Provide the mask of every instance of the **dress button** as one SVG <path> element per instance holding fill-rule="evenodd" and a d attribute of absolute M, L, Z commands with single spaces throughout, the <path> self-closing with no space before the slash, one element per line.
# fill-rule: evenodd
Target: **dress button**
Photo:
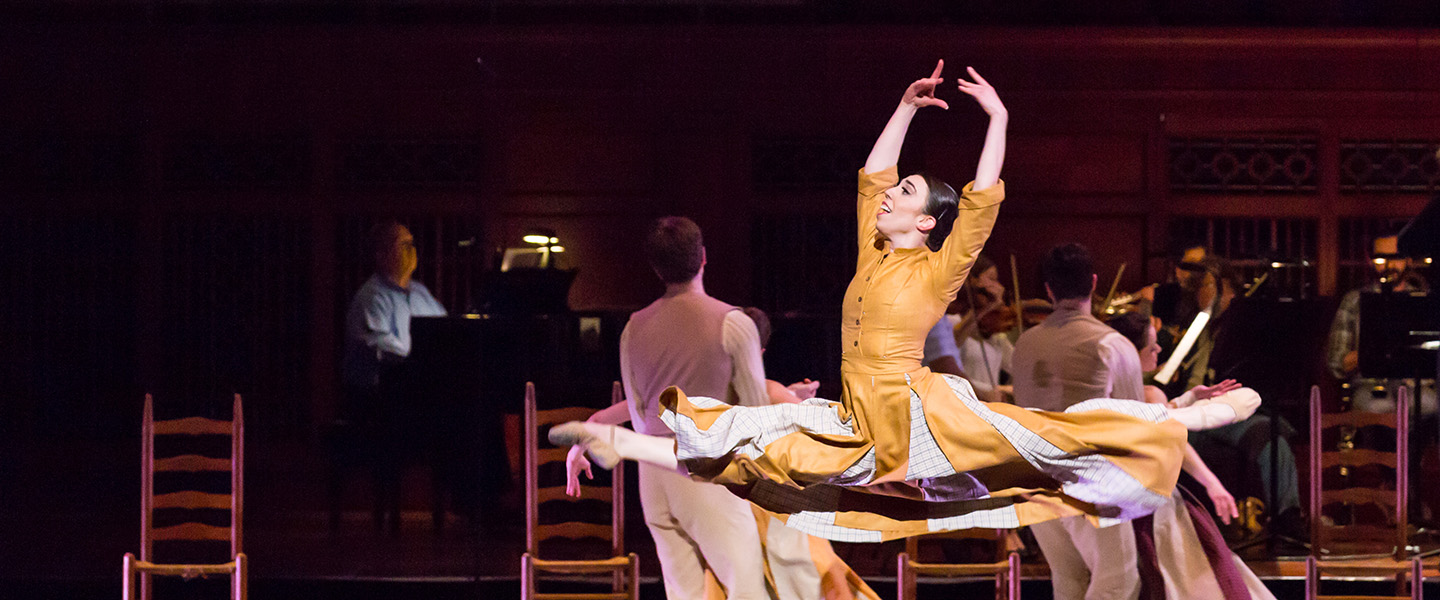
<path fill-rule="evenodd" d="M 857 297 L 857 302 L 863 302 L 863 297 Z"/>
<path fill-rule="evenodd" d="M 854 344 L 854 346 L 858 347 L 858 341 L 855 341 Z"/>
<path fill-rule="evenodd" d="M 856 325 L 860 325 L 860 319 L 856 319 L 855 323 Z"/>

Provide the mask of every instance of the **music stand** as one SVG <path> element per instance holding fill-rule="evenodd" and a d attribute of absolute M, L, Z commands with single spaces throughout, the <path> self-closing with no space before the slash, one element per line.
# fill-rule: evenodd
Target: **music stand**
<path fill-rule="evenodd" d="M 1319 349 L 1324 347 L 1325 330 L 1316 325 L 1326 320 L 1321 316 L 1322 308 L 1317 301 L 1255 296 L 1235 298 L 1227 310 L 1216 319 L 1215 339 L 1210 365 L 1215 371 L 1214 381 L 1234 378 L 1256 391 L 1264 399 L 1258 412 L 1269 417 L 1270 465 L 1271 476 L 1265 491 L 1268 495 L 1267 508 L 1271 514 L 1259 535 L 1234 548 L 1238 550 L 1264 544 L 1270 556 L 1277 555 L 1278 543 L 1308 549 L 1309 545 L 1302 540 L 1287 536 L 1277 530 L 1279 512 L 1275 504 L 1279 496 L 1279 439 L 1289 422 L 1283 418 L 1285 409 L 1298 407 L 1302 398 L 1308 398 L 1308 386 L 1296 386 L 1293 374 L 1303 372 L 1320 357 L 1313 351 L 1274 352 L 1277 339 L 1298 349 Z"/>
<path fill-rule="evenodd" d="M 1416 383 L 1412 411 L 1412 423 L 1421 423 L 1421 408 L 1422 380 L 1433 377 L 1440 382 L 1440 354 L 1435 350 L 1440 336 L 1440 295 L 1433 296 L 1421 293 L 1383 291 L 1362 293 L 1360 300 L 1360 322 L 1358 346 L 1360 376 L 1371 379 L 1414 379 Z M 1440 553 L 1438 549 L 1425 553 L 1422 557 Z M 1412 445 L 1419 444 L 1421 438 L 1412 438 Z M 1412 448 L 1411 455 L 1415 457 L 1417 448 Z"/>

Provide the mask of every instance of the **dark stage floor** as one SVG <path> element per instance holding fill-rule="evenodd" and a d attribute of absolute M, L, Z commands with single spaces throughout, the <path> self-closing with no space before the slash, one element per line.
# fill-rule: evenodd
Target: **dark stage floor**
<path fill-rule="evenodd" d="M 378 533 L 370 519 L 366 486 L 358 482 L 349 489 L 350 498 L 338 532 L 330 531 L 324 499 L 324 466 L 301 448 L 253 452 L 247 489 L 245 549 L 252 562 L 252 598 L 518 598 L 518 567 L 524 536 L 521 504 L 513 491 L 483 511 L 478 527 L 452 513 L 438 532 L 430 520 L 427 477 L 422 469 L 412 471 L 406 485 L 406 510 L 398 534 Z M 118 598 L 122 555 L 138 545 L 138 452 L 116 456 L 109 444 L 96 444 L 94 453 L 78 452 L 72 443 L 65 453 L 75 459 L 60 465 L 46 460 L 44 444 L 31 443 L 26 453 L 2 453 L 5 480 L 21 483 L 0 490 L 0 599 Z M 875 545 L 837 544 L 837 551 L 886 598 L 894 596 L 894 561 L 901 542 Z M 1303 593 L 1303 563 L 1246 556 L 1279 598 L 1300 598 Z M 662 598 L 658 565 L 632 496 L 628 546 L 641 555 L 644 598 Z M 157 589 L 156 599 L 226 597 L 223 581 L 167 581 Z M 922 584 L 920 598 L 988 597 L 989 582 L 936 582 Z M 1025 598 L 1049 599 L 1050 591 L 1044 564 L 1026 563 Z M 1440 564 L 1431 559 L 1427 575 L 1437 577 L 1427 588 L 1427 597 L 1440 597 Z M 1384 583 L 1361 583 L 1358 591 L 1384 592 Z M 582 592 L 584 585 L 552 581 Z"/>

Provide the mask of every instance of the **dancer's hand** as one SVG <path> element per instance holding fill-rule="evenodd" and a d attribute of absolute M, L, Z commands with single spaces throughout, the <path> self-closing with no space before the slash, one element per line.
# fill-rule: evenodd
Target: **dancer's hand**
<path fill-rule="evenodd" d="M 930 77 L 917 80 L 910 85 L 905 92 L 901 102 L 919 108 L 930 106 L 937 106 L 948 111 L 948 104 L 943 100 L 936 98 L 934 94 L 936 86 L 944 81 L 940 76 L 944 65 L 943 60 L 939 60 Z"/>
<path fill-rule="evenodd" d="M 1240 513 L 1234 497 L 1218 482 L 1206 488 L 1207 493 L 1215 507 L 1216 514 L 1224 524 L 1230 524 L 1232 518 L 1238 518 Z"/>
<path fill-rule="evenodd" d="M 807 378 L 803 381 L 792 384 L 786 387 L 798 398 L 803 401 L 815 397 L 820 383 L 817 381 L 813 381 Z"/>
<path fill-rule="evenodd" d="M 1243 387 L 1235 379 L 1228 379 L 1211 386 L 1197 386 L 1191 389 L 1194 396 L 1197 400 L 1202 400 L 1211 398 Z"/>
<path fill-rule="evenodd" d="M 960 91 L 973 97 L 985 112 L 992 117 L 1003 116 L 1008 116 L 1007 110 L 994 89 L 973 67 L 967 67 L 967 72 L 976 81 L 972 82 L 961 78 L 957 80 Z"/>
<path fill-rule="evenodd" d="M 571 446 L 567 455 L 566 464 L 566 494 L 573 497 L 580 497 L 580 488 L 579 475 L 582 471 L 588 479 L 593 479 L 590 462 L 585 456 L 583 446 Z"/>

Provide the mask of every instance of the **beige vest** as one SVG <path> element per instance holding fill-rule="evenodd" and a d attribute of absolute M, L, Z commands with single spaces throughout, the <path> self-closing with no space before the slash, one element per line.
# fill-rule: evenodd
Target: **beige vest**
<path fill-rule="evenodd" d="M 735 307 L 700 293 L 689 292 L 660 299 L 632 315 L 627 326 L 628 336 L 626 348 L 630 368 L 631 386 L 635 396 L 629 404 L 632 422 L 637 431 L 650 435 L 673 436 L 672 432 L 659 418 L 659 395 L 669 386 L 679 386 L 687 395 L 711 397 L 733 404 L 737 401 L 731 388 L 732 360 L 723 347 L 722 332 L 724 319 Z"/>
<path fill-rule="evenodd" d="M 1012 360 L 1014 390 L 1017 405 L 1051 411 L 1062 411 L 1072 405 L 1090 399 L 1107 397 L 1110 392 L 1110 374 L 1101 359 L 1099 342 L 1114 330 L 1086 312 L 1062 308 L 1054 312 L 1041 324 L 1024 332 L 1016 342 Z"/>

